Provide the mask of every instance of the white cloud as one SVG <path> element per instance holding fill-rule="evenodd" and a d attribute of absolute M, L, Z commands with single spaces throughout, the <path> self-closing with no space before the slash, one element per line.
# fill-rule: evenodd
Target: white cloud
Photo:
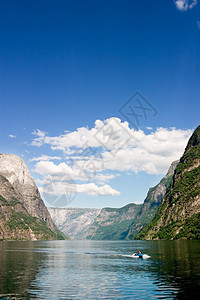
<path fill-rule="evenodd" d="M 182 11 L 186 11 L 193 8 L 198 2 L 197 0 L 174 0 L 175 4 L 177 8 L 178 9 Z"/>
<path fill-rule="evenodd" d="M 136 130 L 129 128 L 128 122 L 123 122 L 117 118 L 111 118 L 104 121 L 97 120 L 94 127 L 90 129 L 84 127 L 80 128 L 73 132 L 68 132 L 62 135 L 51 137 L 39 132 L 40 138 L 39 142 L 40 146 L 47 144 L 53 149 L 62 149 L 66 157 L 66 162 L 56 165 L 51 162 L 44 163 L 44 159 L 38 162 L 35 167 L 35 171 L 41 174 L 48 174 L 68 172 L 72 176 L 76 178 L 80 178 L 80 169 L 92 173 L 98 173 L 105 170 L 126 171 L 132 170 L 134 172 L 144 171 L 151 174 L 164 174 L 167 170 L 171 162 L 180 158 L 183 153 L 188 140 L 193 131 L 189 130 L 182 130 L 174 128 L 158 128 L 153 132 L 146 134 L 141 130 Z M 34 138 L 32 145 L 38 142 L 38 137 L 36 142 Z M 70 165 L 69 160 L 74 163 Z M 81 175 L 86 176 L 83 171 Z M 68 155 L 71 151 L 73 155 Z M 71 148 L 76 149 L 72 151 Z"/>
<path fill-rule="evenodd" d="M 174 128 L 169 129 L 163 128 L 158 128 L 156 131 L 146 135 L 143 131 L 139 131 L 134 133 L 134 138 L 130 141 L 130 145 L 121 149 L 113 156 L 111 155 L 112 151 L 110 152 L 105 152 L 102 154 L 104 161 L 105 169 L 125 171 L 131 170 L 136 173 L 140 171 L 143 171 L 149 174 L 165 174 L 172 161 L 179 159 L 183 153 L 186 146 L 188 140 L 192 132 L 191 130 L 178 130 Z"/>
<path fill-rule="evenodd" d="M 200 28 L 200 21 L 197 21 L 197 24 L 199 30 Z"/>
<path fill-rule="evenodd" d="M 107 184 L 102 186 L 97 186 L 97 185 L 93 183 L 90 183 L 86 184 L 77 185 L 77 191 L 78 193 L 82 193 L 90 195 L 98 195 L 102 196 L 107 195 L 115 196 L 120 195 L 120 192 L 112 188 L 108 185 Z"/>
<path fill-rule="evenodd" d="M 89 195 L 117 195 L 119 192 L 112 188 L 107 182 L 122 174 L 120 172 L 133 173 L 137 173 L 141 171 L 151 174 L 165 174 L 167 171 L 172 161 L 179 159 L 183 153 L 189 138 L 193 130 L 182 130 L 174 128 L 163 128 L 161 127 L 147 133 L 141 130 L 135 130 L 130 128 L 128 122 L 123 122 L 117 118 L 111 118 L 104 121 L 97 120 L 93 128 L 82 127 L 72 132 L 67 132 L 58 136 L 50 136 L 39 130 L 35 131 L 36 137 L 31 144 L 37 146 L 49 145 L 53 151 L 58 150 L 66 157 L 61 162 L 57 163 L 50 160 L 61 160 L 61 156 L 54 156 L 42 155 L 31 159 L 36 162 L 33 171 L 40 175 L 41 179 L 38 182 L 42 189 L 46 188 L 50 192 L 51 181 L 55 182 L 56 189 L 57 193 L 63 193 L 69 178 L 76 184 L 77 192 Z M 53 178 L 49 181 L 49 175 Z"/>
<path fill-rule="evenodd" d="M 58 165 L 57 165 L 50 161 L 43 161 L 43 160 L 36 163 L 34 171 L 39 174 L 42 175 L 48 175 L 65 174 L 69 174 L 70 176 L 74 176 L 72 175 L 75 174 L 75 171 L 71 168 L 64 162 L 63 162 Z"/>
<path fill-rule="evenodd" d="M 120 192 L 106 184 L 104 185 L 98 186 L 97 184 L 93 183 L 79 184 L 71 183 L 66 180 L 60 181 L 61 180 L 56 180 L 52 177 L 50 181 L 50 179 L 45 181 L 43 185 L 39 188 L 39 191 L 43 194 L 47 194 L 53 196 L 60 196 L 69 194 L 69 192 L 73 192 L 75 194 L 84 194 L 92 196 L 97 196 L 95 195 L 104 196 L 108 196 L 106 195 L 115 196 L 120 195 Z"/>
<path fill-rule="evenodd" d="M 71 167 L 64 162 L 61 163 L 57 165 L 54 163 L 50 161 L 41 161 L 37 162 L 33 170 L 36 173 L 44 177 L 43 181 L 42 179 L 37 182 L 41 184 L 44 183 L 48 178 L 48 176 L 52 176 L 55 180 L 63 181 L 62 180 L 67 177 L 73 178 L 73 180 L 79 181 L 83 181 L 94 180 L 103 183 L 112 179 L 116 177 L 120 176 L 120 174 L 109 173 L 105 174 L 101 173 L 96 173 L 88 167 L 84 169 L 80 163 L 79 168 L 77 163 L 74 167 Z M 99 168 L 98 171 L 100 171 L 101 170 Z M 102 169 L 101 169 L 102 172 L 104 170 Z"/>
<path fill-rule="evenodd" d="M 36 163 L 34 171 L 35 172 L 41 175 L 44 179 L 38 179 L 37 182 L 40 186 L 40 193 L 46 193 L 52 195 L 62 195 L 67 194 L 69 189 L 76 189 L 76 193 L 83 193 L 89 195 L 108 195 L 115 196 L 120 194 L 120 192 L 114 189 L 110 186 L 106 184 L 103 184 L 106 181 L 110 180 L 119 175 L 120 174 L 96 174 L 98 175 L 87 173 L 79 168 L 72 168 L 64 162 L 57 165 L 50 161 L 40 161 Z M 92 180 L 101 182 L 103 185 L 99 186 L 93 182 L 87 183 L 76 184 L 75 181 L 80 181 L 85 182 Z"/>
<path fill-rule="evenodd" d="M 33 131 L 32 134 L 36 136 L 41 137 L 45 136 L 46 133 L 44 131 L 37 129 Z"/>
<path fill-rule="evenodd" d="M 106 183 L 104 182 L 109 181 L 115 178 L 120 176 L 120 174 L 103 174 L 99 173 L 101 174 L 96 174 L 93 179 L 96 179 L 94 180 L 98 181 L 102 183 Z"/>
<path fill-rule="evenodd" d="M 45 161 L 55 160 L 59 160 L 63 159 L 59 156 L 54 156 L 42 155 L 39 157 L 35 157 L 29 160 L 32 161 Z M 28 151 L 27 153 L 29 153 Z"/>
<path fill-rule="evenodd" d="M 35 146 L 41 147 L 42 145 L 49 144 L 53 150 L 61 150 L 67 153 L 70 147 L 75 147 L 83 149 L 90 147 L 97 147 L 101 146 L 105 147 L 109 149 L 113 149 L 117 143 L 121 146 L 120 142 L 124 143 L 125 137 L 130 139 L 131 131 L 129 127 L 128 122 L 121 122 L 121 120 L 113 117 L 104 121 L 96 120 L 95 125 L 91 130 L 86 127 L 82 127 L 73 132 L 66 132 L 65 134 L 53 137 L 48 136 L 42 131 L 38 130 L 34 131 L 34 135 L 39 136 L 32 141 L 32 145 Z"/>
<path fill-rule="evenodd" d="M 38 146 L 42 146 L 43 142 L 42 144 L 42 139 L 44 138 L 46 134 L 45 132 L 38 129 L 37 129 L 33 131 L 32 134 L 33 135 L 37 136 L 32 143 L 32 145 L 40 147 Z"/>
<path fill-rule="evenodd" d="M 16 138 L 16 135 L 13 135 L 12 134 L 8 135 L 10 138 Z"/>

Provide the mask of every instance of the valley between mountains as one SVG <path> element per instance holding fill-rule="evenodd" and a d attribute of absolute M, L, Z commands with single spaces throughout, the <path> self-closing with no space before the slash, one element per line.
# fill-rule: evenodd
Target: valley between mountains
<path fill-rule="evenodd" d="M 150 188 L 144 201 L 142 204 L 137 204 L 131 203 L 121 208 L 114 208 L 106 207 L 102 209 L 78 208 L 69 207 L 65 208 L 46 207 L 24 161 L 18 156 L 10 154 L 0 154 L 0 240 L 36 240 L 77 239 L 110 240 L 155 239 L 200 239 L 200 126 L 198 126 L 189 140 L 187 146 L 183 155 L 179 161 L 172 162 L 167 173 L 155 187 Z"/>

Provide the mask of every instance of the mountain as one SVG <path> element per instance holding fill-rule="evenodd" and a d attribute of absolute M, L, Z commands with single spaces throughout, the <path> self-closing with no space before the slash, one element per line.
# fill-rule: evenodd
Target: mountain
<path fill-rule="evenodd" d="M 89 228 L 88 227 L 87 233 L 85 236 L 86 239 L 105 240 L 122 240 L 126 238 L 127 234 L 132 223 L 134 218 L 136 217 L 140 209 L 141 205 L 137 205 L 133 203 L 131 203 L 121 208 L 104 208 L 102 209 L 97 217 Z"/>
<path fill-rule="evenodd" d="M 83 208 L 48 208 L 53 220 L 58 227 L 62 231 L 71 238 L 78 239 L 113 240 L 120 239 L 124 239 L 128 232 L 130 226 L 134 217 L 138 212 L 141 205 L 129 204 L 124 207 L 120 208 L 105 208 L 101 209 Z"/>
<path fill-rule="evenodd" d="M 89 227 L 93 222 L 96 217 L 97 217 L 101 210 L 102 209 L 84 208 L 60 208 L 48 207 L 48 209 L 52 218 L 52 219 L 58 228 L 68 236 L 73 239 L 83 239 L 84 235 L 86 234 Z"/>
<path fill-rule="evenodd" d="M 176 167 L 172 181 L 155 216 L 151 222 L 145 226 L 142 231 L 135 237 L 139 239 L 178 239 L 182 238 L 189 239 L 200 239 L 200 126 L 198 126 L 191 137 L 177 167 Z"/>
<path fill-rule="evenodd" d="M 174 172 L 175 169 L 178 164 L 179 161 L 173 161 L 167 173 L 158 184 L 154 187 L 149 189 L 147 196 L 144 201 L 137 216 L 135 217 L 127 235 L 126 239 L 134 239 L 137 233 L 148 223 L 152 220 L 155 215 L 162 200 L 166 192 L 166 190 L 170 184 L 171 183 Z"/>
<path fill-rule="evenodd" d="M 0 239 L 22 239 L 26 240 L 49 239 L 65 239 L 65 236 L 58 230 L 54 224 L 48 211 L 41 198 L 38 190 L 33 179 L 30 174 L 27 167 L 22 159 L 16 155 L 6 154 L 0 154 Z"/>
<path fill-rule="evenodd" d="M 121 208 L 106 208 L 100 209 L 78 208 L 48 208 L 52 218 L 55 223 L 61 231 L 71 238 L 76 239 L 112 240 L 133 239 L 143 226 L 147 224 L 154 216 L 162 200 L 167 188 L 171 182 L 174 171 L 179 161 L 175 162 L 173 162 L 168 172 L 158 185 L 150 189 L 143 204 L 138 205 L 131 203 Z"/>

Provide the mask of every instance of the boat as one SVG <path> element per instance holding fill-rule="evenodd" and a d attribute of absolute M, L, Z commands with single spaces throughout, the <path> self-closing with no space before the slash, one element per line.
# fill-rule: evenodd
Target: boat
<path fill-rule="evenodd" d="M 130 256 L 130 257 L 135 258 L 146 259 L 150 258 L 150 256 L 146 254 L 139 254 L 135 253 L 131 255 Z"/>

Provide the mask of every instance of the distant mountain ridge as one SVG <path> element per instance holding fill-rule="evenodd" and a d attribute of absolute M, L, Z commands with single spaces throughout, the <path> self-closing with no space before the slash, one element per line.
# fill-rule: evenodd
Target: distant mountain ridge
<path fill-rule="evenodd" d="M 48 208 L 53 220 L 58 227 L 62 231 L 71 238 L 76 239 L 83 239 L 106 240 L 110 240 L 125 239 L 126 236 L 132 223 L 133 218 L 139 210 L 141 205 L 137 205 L 132 203 L 120 208 L 105 208 L 101 209 L 89 208 Z"/>
<path fill-rule="evenodd" d="M 33 179 L 30 174 L 26 165 L 20 157 L 10 154 L 0 154 L 0 239 L 24 239 L 28 240 L 47 239 L 64 239 L 65 237 L 55 226 L 48 211 L 41 198 L 38 190 Z"/>
<path fill-rule="evenodd" d="M 178 162 L 178 161 L 172 163 L 167 174 L 163 178 L 158 185 L 150 189 L 143 204 L 137 204 L 131 203 L 121 208 L 107 208 L 99 209 L 77 208 L 48 208 L 54 222 L 58 227 L 62 231 L 71 238 L 76 239 L 112 240 L 134 239 L 136 235 L 141 229 L 145 225 L 153 218 L 172 179 L 173 174 Z"/>
<path fill-rule="evenodd" d="M 145 226 L 142 231 L 135 237 L 139 239 L 178 239 L 182 238 L 186 239 L 200 239 L 200 127 L 199 125 L 190 138 L 183 155 L 180 160 L 180 161 L 175 170 L 172 181 L 155 216 L 151 222 Z"/>
<path fill-rule="evenodd" d="M 131 203 L 121 208 L 111 208 L 107 207 L 102 209 L 99 214 L 89 228 L 88 227 L 87 233 L 83 237 L 87 239 L 102 240 L 118 240 L 125 239 L 127 235 L 133 220 L 139 212 L 141 205 L 137 204 Z"/>

